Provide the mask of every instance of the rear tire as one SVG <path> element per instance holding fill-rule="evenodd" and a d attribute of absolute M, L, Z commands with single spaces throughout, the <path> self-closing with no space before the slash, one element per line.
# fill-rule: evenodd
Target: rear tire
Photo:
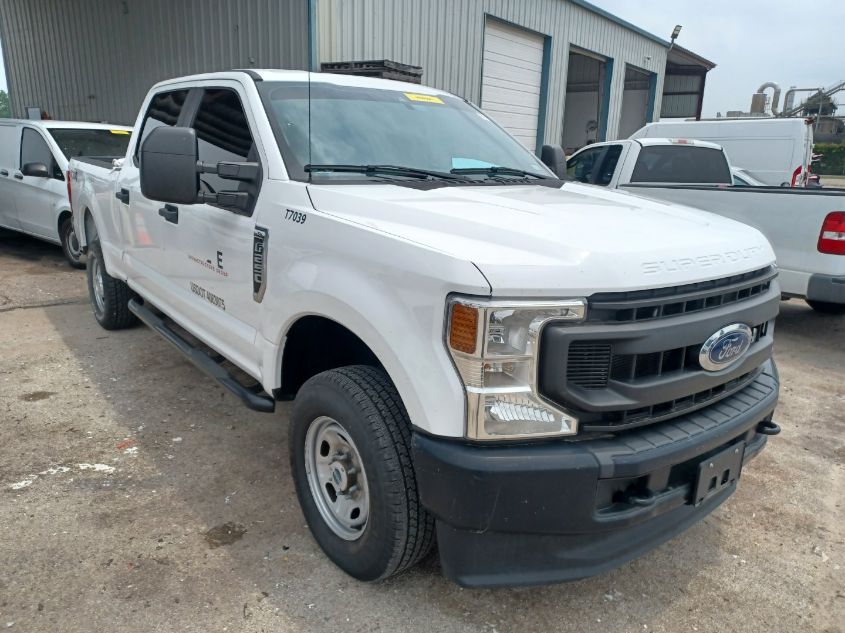
<path fill-rule="evenodd" d="M 62 222 L 59 232 L 63 254 L 72 267 L 79 269 L 85 268 L 83 257 L 82 249 L 74 230 L 72 220 L 69 218 Z"/>
<path fill-rule="evenodd" d="M 312 535 L 330 559 L 348 574 L 362 581 L 377 581 L 401 572 L 417 563 L 430 551 L 434 538 L 434 521 L 420 503 L 410 449 L 411 423 L 397 391 L 384 371 L 374 367 L 358 365 L 323 372 L 309 379 L 298 393 L 291 418 L 289 433 L 290 462 L 299 501 Z"/>
<path fill-rule="evenodd" d="M 137 323 L 137 317 L 129 310 L 128 301 L 135 296 L 125 283 L 110 276 L 106 271 L 99 240 L 94 240 L 89 246 L 87 277 L 89 295 L 95 317 L 98 323 L 106 330 L 114 330 L 127 328 Z"/>
<path fill-rule="evenodd" d="M 845 304 L 810 300 L 809 299 L 805 301 L 812 309 L 822 314 L 837 315 L 845 314 Z"/>

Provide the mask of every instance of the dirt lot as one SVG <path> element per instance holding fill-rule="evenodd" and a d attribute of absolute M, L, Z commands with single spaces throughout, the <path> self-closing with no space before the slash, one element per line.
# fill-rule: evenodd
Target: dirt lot
<path fill-rule="evenodd" d="M 845 319 L 815 315 L 801 302 L 784 302 L 777 328 L 777 355 L 784 387 L 776 419 L 785 429 L 745 471 L 737 494 L 704 522 L 643 558 L 601 577 L 566 585 L 530 589 L 485 591 L 460 589 L 442 577 L 435 559 L 392 581 L 368 586 L 346 577 L 321 554 L 304 525 L 286 465 L 286 406 L 275 417 L 250 413 L 144 327 L 111 334 L 97 327 L 87 303 L 84 273 L 66 267 L 57 248 L 6 233 L 0 236 L 0 628 L 16 631 L 389 631 L 533 632 L 546 631 L 845 631 Z"/>

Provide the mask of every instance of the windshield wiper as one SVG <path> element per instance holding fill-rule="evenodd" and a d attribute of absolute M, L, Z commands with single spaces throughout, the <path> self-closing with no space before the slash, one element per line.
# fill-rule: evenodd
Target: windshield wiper
<path fill-rule="evenodd" d="M 456 174 L 403 166 L 393 165 L 316 164 L 309 164 L 304 167 L 305 172 L 338 172 L 361 173 L 367 175 L 392 175 L 423 179 L 439 179 L 443 180 L 468 181 Z"/>
<path fill-rule="evenodd" d="M 503 175 L 509 175 L 525 177 L 532 177 L 538 179 L 548 179 L 552 177 L 549 176 L 516 168 L 500 166 L 489 166 L 487 167 L 479 167 L 455 168 L 450 170 L 450 174 L 461 175 L 470 175 L 477 174 L 490 176 Z"/>

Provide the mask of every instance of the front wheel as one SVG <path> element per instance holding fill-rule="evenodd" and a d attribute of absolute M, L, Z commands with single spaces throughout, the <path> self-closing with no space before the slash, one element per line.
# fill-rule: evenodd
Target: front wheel
<path fill-rule="evenodd" d="M 115 330 L 129 327 L 137 323 L 137 317 L 129 310 L 128 302 L 134 295 L 125 282 L 121 281 L 110 276 L 105 269 L 101 246 L 98 240 L 94 240 L 89 247 L 89 252 L 87 270 L 87 279 L 90 299 L 95 318 L 102 327 L 107 330 Z"/>
<path fill-rule="evenodd" d="M 383 369 L 366 366 L 350 366 L 321 373 L 307 381 L 298 394 L 291 417 L 289 444 L 291 467 L 300 504 L 314 538 L 333 562 L 353 577 L 367 581 L 380 580 L 400 572 L 421 560 L 432 547 L 434 536 L 434 521 L 420 503 L 410 450 L 411 425 L 398 393 Z"/>
<path fill-rule="evenodd" d="M 809 299 L 805 301 L 812 309 L 820 313 L 832 315 L 840 315 L 845 314 L 845 304 L 820 301 L 810 300 Z"/>
<path fill-rule="evenodd" d="M 85 264 L 82 260 L 83 256 L 82 249 L 74 230 L 72 220 L 69 218 L 62 222 L 60 229 L 60 238 L 62 250 L 64 255 L 71 266 L 78 269 L 85 268 Z"/>

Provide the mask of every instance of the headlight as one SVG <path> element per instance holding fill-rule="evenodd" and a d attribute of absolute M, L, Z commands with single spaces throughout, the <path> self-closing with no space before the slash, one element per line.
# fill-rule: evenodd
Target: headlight
<path fill-rule="evenodd" d="M 449 301 L 446 339 L 449 350 L 466 388 L 467 402 L 467 437 L 487 440 L 568 435 L 577 433 L 577 418 L 540 398 L 537 392 L 537 370 L 539 337 L 543 326 L 550 321 L 582 321 L 586 314 L 586 302 L 582 299 L 554 301 L 488 301 L 456 298 Z"/>

